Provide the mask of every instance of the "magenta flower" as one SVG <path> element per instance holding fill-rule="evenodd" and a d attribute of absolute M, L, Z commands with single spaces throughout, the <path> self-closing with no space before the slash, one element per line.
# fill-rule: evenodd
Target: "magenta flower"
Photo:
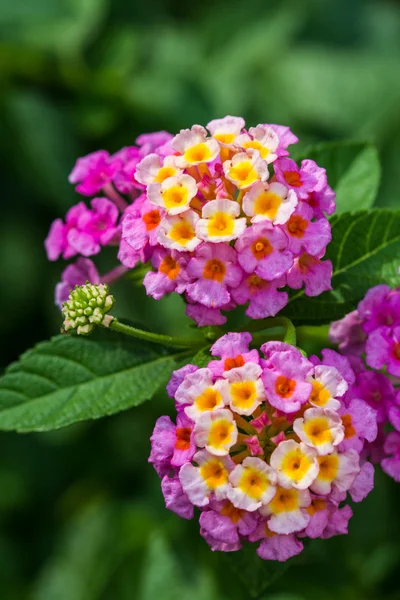
<path fill-rule="evenodd" d="M 162 209 L 156 207 L 148 201 L 143 194 L 125 211 L 122 223 L 122 234 L 121 239 L 128 244 L 137 252 L 142 251 L 146 245 L 157 246 L 157 236 L 160 223 L 165 213 Z"/>
<path fill-rule="evenodd" d="M 188 303 L 185 310 L 186 315 L 195 321 L 199 327 L 215 325 L 224 325 L 227 320 L 226 316 L 222 314 L 220 309 L 213 308 L 209 308 L 199 303 Z"/>
<path fill-rule="evenodd" d="M 361 325 L 362 321 L 357 310 L 349 313 L 342 319 L 331 323 L 329 334 L 329 339 L 333 344 L 337 344 L 340 350 L 344 354 L 362 354 L 365 350 L 365 342 L 367 337 Z"/>
<path fill-rule="evenodd" d="M 158 272 L 149 271 L 145 276 L 143 283 L 146 289 L 146 294 L 158 300 L 166 294 L 175 291 L 180 294 L 184 292 L 191 281 L 187 271 L 187 266 L 190 255 L 185 253 L 181 253 L 173 250 L 169 252 L 167 249 L 156 247 L 152 255 L 151 261 L 153 266 Z"/>
<path fill-rule="evenodd" d="M 379 370 L 386 366 L 387 372 L 396 377 L 400 377 L 400 324 L 392 328 L 385 326 L 375 330 L 370 334 L 366 343 L 366 362 L 371 367 Z"/>
<path fill-rule="evenodd" d="M 241 281 L 243 274 L 241 267 L 237 263 L 237 254 L 235 250 L 226 244 L 220 243 L 218 244 L 206 243 L 196 249 L 194 258 L 189 261 L 187 268 L 187 273 L 188 277 L 195 281 L 187 286 L 187 292 L 189 299 L 193 302 L 198 302 L 209 308 L 220 308 L 229 303 L 231 299 L 230 290 L 238 286 Z"/>
<path fill-rule="evenodd" d="M 259 359 L 257 350 L 250 350 L 249 345 L 251 338 L 250 334 L 246 333 L 228 333 L 220 338 L 211 348 L 210 351 L 213 356 L 218 356 L 222 360 L 214 360 L 209 362 L 208 368 L 213 372 L 214 376 L 222 376 L 224 372 L 231 370 L 231 369 L 241 367 L 248 362 L 258 363 Z"/>
<path fill-rule="evenodd" d="M 286 234 L 289 241 L 288 248 L 293 254 L 297 255 L 304 251 L 313 256 L 320 257 L 325 251 L 327 245 L 331 240 L 331 230 L 329 222 L 324 217 L 316 221 L 312 221 L 313 215 L 313 209 L 304 202 L 299 202 L 296 209 L 287 222 L 282 227 Z"/>
<path fill-rule="evenodd" d="M 167 508 L 182 518 L 189 520 L 193 518 L 194 514 L 194 508 L 188 497 L 184 491 L 180 482 L 178 475 L 174 474 L 171 478 L 167 475 L 164 476 L 161 482 L 161 487 L 165 502 Z"/>
<path fill-rule="evenodd" d="M 210 502 L 209 508 L 201 513 L 199 521 L 203 536 L 208 543 L 211 538 L 221 543 L 232 545 L 236 545 L 240 543 L 240 536 L 247 536 L 253 533 L 257 526 L 258 520 L 257 516 L 253 513 L 238 509 L 228 500 L 220 501 L 214 500 Z"/>
<path fill-rule="evenodd" d="M 279 144 L 276 150 L 276 154 L 280 157 L 288 156 L 289 152 L 287 150 L 287 146 L 298 143 L 299 139 L 292 132 L 289 127 L 280 125 L 272 124 L 270 125 L 266 124 L 265 127 L 271 127 L 278 136 L 279 140 Z"/>
<path fill-rule="evenodd" d="M 136 144 L 140 147 L 140 153 L 142 157 L 143 157 L 153 152 L 159 153 L 161 149 L 161 156 L 166 156 L 165 151 L 165 146 L 170 142 L 171 142 L 174 136 L 166 131 L 157 131 L 157 132 L 141 134 L 136 140 Z M 170 154 L 173 154 L 172 146 Z"/>
<path fill-rule="evenodd" d="M 369 404 L 377 413 L 377 419 L 378 423 L 386 422 L 388 409 L 394 402 L 395 398 L 393 384 L 385 375 L 371 371 L 361 371 L 357 376 L 356 384 L 351 391 L 352 396 L 356 398 L 361 398 Z"/>
<path fill-rule="evenodd" d="M 391 431 L 387 436 L 384 445 L 384 451 L 387 456 L 381 461 L 381 466 L 385 473 L 392 477 L 395 481 L 400 482 L 400 433 L 396 431 Z"/>
<path fill-rule="evenodd" d="M 100 283 L 100 276 L 94 263 L 90 259 L 79 257 L 75 263 L 67 266 L 64 270 L 62 274 L 61 282 L 56 285 L 55 292 L 55 303 L 61 308 L 62 304 L 68 300 L 70 291 L 78 285 L 83 285 L 88 281 L 93 284 L 97 284 Z"/>
<path fill-rule="evenodd" d="M 313 366 L 311 362 L 304 358 L 298 350 L 288 345 L 286 351 L 273 353 L 267 362 L 267 367 L 264 371 L 262 377 L 269 402 L 271 405 L 285 413 L 292 413 L 298 411 L 303 404 L 307 402 L 310 397 L 312 390 L 312 384 L 306 380 L 311 374 L 313 370 Z M 268 352 L 268 343 L 263 346 Z"/>
<path fill-rule="evenodd" d="M 233 299 L 239 306 L 249 302 L 249 305 L 245 312 L 250 317 L 254 319 L 260 319 L 274 316 L 288 304 L 288 294 L 277 289 L 284 287 L 286 283 L 285 277 L 281 277 L 272 281 L 267 281 L 258 276 L 256 273 L 249 275 L 245 275 L 240 285 L 231 291 L 231 295 Z"/>
<path fill-rule="evenodd" d="M 376 438 L 378 433 L 377 422 L 377 411 L 372 408 L 368 403 L 361 399 L 352 398 L 346 406 L 342 406 L 339 411 L 344 428 L 344 438 L 340 446 L 341 450 L 346 451 L 352 448 L 360 453 L 364 445 L 364 441 L 373 442 Z"/>
<path fill-rule="evenodd" d="M 288 158 L 284 157 L 278 159 L 274 164 L 275 175 L 278 182 L 289 188 L 294 190 L 299 199 L 307 200 L 308 194 L 321 185 L 321 178 L 326 176 L 324 169 L 319 169 L 314 161 L 308 160 L 302 161 L 301 169 L 297 166 L 296 162 Z"/>
<path fill-rule="evenodd" d="M 96 194 L 104 188 L 107 184 L 111 182 L 116 172 L 122 165 L 122 161 L 118 158 L 111 157 L 109 153 L 103 150 L 100 150 L 78 159 L 69 177 L 69 182 L 73 184 L 79 184 L 75 188 L 77 192 L 87 196 L 91 196 Z"/>
<path fill-rule="evenodd" d="M 261 540 L 261 543 L 257 550 L 258 556 L 265 560 L 270 560 L 284 562 L 290 558 L 301 553 L 303 549 L 303 543 L 292 534 L 284 535 L 280 535 L 275 533 L 269 529 L 267 520 L 262 520 L 255 531 L 249 536 L 249 541 L 253 542 Z"/>
<path fill-rule="evenodd" d="M 326 182 L 325 185 L 320 186 L 315 190 L 309 193 L 306 201 L 308 205 L 312 208 L 314 213 L 314 217 L 319 219 L 325 216 L 325 214 L 330 215 L 334 213 L 336 209 L 336 201 L 335 203 L 336 194 Z"/>
<path fill-rule="evenodd" d="M 158 473 L 169 473 L 172 467 L 179 467 L 191 460 L 196 450 L 193 440 L 193 421 L 183 412 L 179 412 L 177 416 L 177 423 L 175 427 L 170 418 L 166 416 L 158 418 L 151 439 L 151 453 L 149 459 Z"/>
<path fill-rule="evenodd" d="M 305 284 L 305 294 L 308 296 L 316 296 L 324 292 L 332 289 L 331 282 L 333 266 L 330 260 L 321 261 L 319 257 L 315 257 L 303 252 L 303 254 L 294 260 L 294 264 L 289 270 L 287 274 L 287 285 L 293 289 L 299 289 Z"/>
<path fill-rule="evenodd" d="M 397 290 L 393 291 L 386 285 L 380 285 L 370 289 L 358 306 L 358 313 L 359 317 L 362 321 L 362 327 L 367 334 L 382 326 L 386 326 L 390 327 L 400 322 L 400 294 Z"/>
<path fill-rule="evenodd" d="M 271 224 L 267 221 L 262 221 L 247 228 L 243 235 L 239 238 L 235 245 L 235 249 L 237 250 L 239 263 L 247 273 L 255 273 L 260 277 L 269 281 L 280 277 L 293 265 L 293 257 L 290 251 L 287 250 L 288 244 L 288 240 L 286 236 L 280 228 Z"/>

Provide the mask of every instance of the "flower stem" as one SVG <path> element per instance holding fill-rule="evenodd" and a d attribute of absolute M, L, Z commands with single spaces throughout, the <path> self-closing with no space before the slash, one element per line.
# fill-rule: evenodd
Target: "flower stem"
<path fill-rule="evenodd" d="M 257 321 L 253 321 L 249 323 L 241 329 L 250 332 L 255 331 L 259 331 L 274 328 L 280 327 L 284 327 L 286 331 L 283 338 L 283 342 L 296 346 L 296 330 L 292 322 L 288 318 L 284 317 L 276 317 L 274 318 L 265 319 Z"/>
<path fill-rule="evenodd" d="M 159 344 L 179 348 L 199 348 L 204 346 L 204 340 L 195 338 L 189 339 L 154 333 L 138 329 L 122 323 L 115 319 L 110 323 L 109 328 L 115 331 L 129 336 Z"/>
<path fill-rule="evenodd" d="M 107 183 L 103 188 L 103 193 L 112 201 L 113 201 L 121 212 L 124 212 L 129 205 L 121 195 L 116 191 L 111 183 Z"/>

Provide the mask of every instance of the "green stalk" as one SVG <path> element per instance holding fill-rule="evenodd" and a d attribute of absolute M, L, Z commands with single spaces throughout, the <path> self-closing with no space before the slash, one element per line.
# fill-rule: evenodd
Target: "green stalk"
<path fill-rule="evenodd" d="M 139 339 L 140 339 L 155 343 L 178 348 L 199 348 L 204 346 L 204 340 L 198 338 L 196 339 L 192 338 L 192 339 L 183 338 L 154 333 L 138 329 L 122 323 L 114 318 L 109 325 L 108 328 L 120 333 Z"/>

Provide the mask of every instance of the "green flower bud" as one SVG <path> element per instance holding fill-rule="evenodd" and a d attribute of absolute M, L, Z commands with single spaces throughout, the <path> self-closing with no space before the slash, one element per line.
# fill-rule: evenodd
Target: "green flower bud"
<path fill-rule="evenodd" d="M 82 286 L 77 286 L 71 292 L 68 300 L 63 304 L 62 311 L 64 318 L 64 329 L 66 332 L 75 330 L 78 335 L 88 335 L 99 325 L 108 327 L 113 319 L 111 315 L 106 314 L 114 307 L 114 297 L 109 294 L 109 287 L 105 284 L 91 284 L 88 282 Z"/>

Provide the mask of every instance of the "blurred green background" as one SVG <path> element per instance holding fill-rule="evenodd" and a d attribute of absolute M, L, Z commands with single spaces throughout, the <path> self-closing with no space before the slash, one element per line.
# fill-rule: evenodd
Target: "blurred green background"
<path fill-rule="evenodd" d="M 2 283 L 0 298 L 0 364 L 2 368 L 32 344 L 57 333 L 61 319 L 53 303 L 53 290 L 64 265 L 47 263 L 42 244 L 51 221 L 79 199 L 66 181 L 76 157 L 103 147 L 111 151 L 132 143 L 139 133 L 160 129 L 175 130 L 228 114 L 241 114 L 252 124 L 264 121 L 289 125 L 305 145 L 314 141 L 349 138 L 374 140 L 379 150 L 383 168 L 379 205 L 399 207 L 398 166 L 400 159 L 400 2 L 392 0 L 206 0 L 196 3 L 174 0 L 0 0 L 0 146 L 1 182 L 0 259 Z M 249 584 L 236 577 L 234 560 L 210 553 L 197 532 L 197 523 L 187 523 L 164 510 L 158 479 L 147 463 L 149 438 L 155 419 L 170 408 L 163 394 L 152 402 L 118 416 L 43 435 L 0 434 L 0 597 L 5 600 L 224 600 L 248 597 Z M 311 544 L 299 560 L 261 596 L 267 600 L 400 599 L 398 576 L 400 565 L 400 487 L 378 472 L 376 490 L 355 511 L 348 536 Z M 117 290 L 119 312 L 158 330 L 176 332 L 182 327 L 183 309 L 179 298 L 148 302 L 141 288 L 125 282 Z M 103 270 L 114 261 L 110 251 L 98 263 Z"/>

